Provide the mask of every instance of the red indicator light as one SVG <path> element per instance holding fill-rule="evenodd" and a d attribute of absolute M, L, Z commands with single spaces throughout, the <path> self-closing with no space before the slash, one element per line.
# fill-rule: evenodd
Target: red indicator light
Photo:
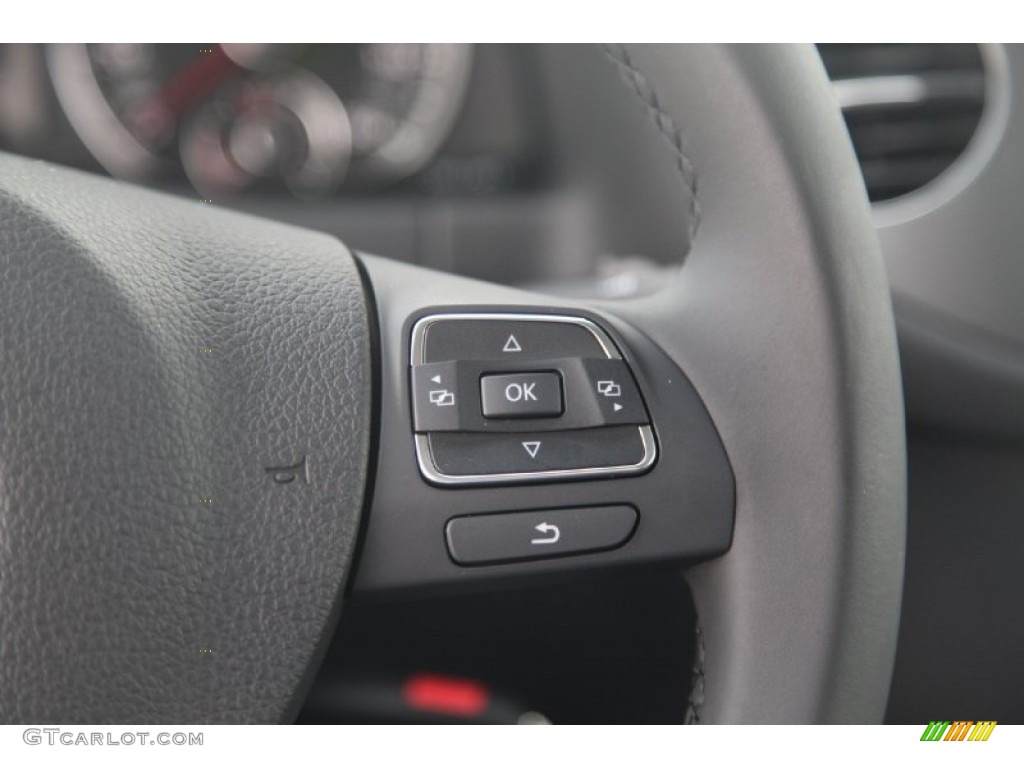
<path fill-rule="evenodd" d="M 489 693 L 483 685 L 474 681 L 431 674 L 418 674 L 409 678 L 403 686 L 402 695 L 406 704 L 415 709 L 461 717 L 475 717 L 487 708 L 489 701 Z"/>

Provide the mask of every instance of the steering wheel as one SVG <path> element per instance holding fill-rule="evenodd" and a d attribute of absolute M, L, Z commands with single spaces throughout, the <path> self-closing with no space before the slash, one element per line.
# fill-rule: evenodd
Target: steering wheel
<path fill-rule="evenodd" d="M 818 58 L 810 46 L 615 46 L 572 53 L 584 67 L 597 67 L 607 92 L 629 94 L 651 122 L 616 139 L 624 151 L 661 151 L 684 191 L 674 205 L 691 245 L 684 266 L 653 296 L 616 302 L 559 300 L 350 252 L 334 238 L 25 159 L 0 157 L 0 710 L 3 722 L 279 722 L 293 720 L 334 628 L 347 589 L 486 586 L 503 578 L 659 560 L 686 565 L 701 628 L 692 710 L 697 722 L 880 722 L 888 693 L 900 608 L 905 512 L 905 459 L 900 382 L 890 297 L 859 172 Z M 538 371 L 522 354 L 570 329 L 599 351 L 547 350 L 541 370 L 561 377 L 560 410 L 526 420 L 480 419 L 477 380 L 503 371 L 458 346 L 439 354 L 441 329 L 471 346 L 498 329 L 512 376 Z M 560 557 L 481 554 L 495 539 L 473 526 L 525 521 L 547 541 L 546 511 L 562 515 L 561 534 L 591 536 L 608 509 L 633 510 L 626 541 Z M 643 458 L 562 470 L 496 472 L 489 439 L 575 447 L 596 419 L 605 427 L 602 449 L 617 451 L 619 434 L 644 435 Z M 591 371 L 613 370 L 636 396 L 628 426 L 608 427 L 619 411 L 608 375 L 596 394 L 579 388 Z M 450 374 L 462 388 L 454 422 L 430 422 L 448 400 L 424 381 Z M 436 452 L 461 440 L 473 472 L 452 468 Z M 424 357 L 424 330 L 437 354 Z"/>

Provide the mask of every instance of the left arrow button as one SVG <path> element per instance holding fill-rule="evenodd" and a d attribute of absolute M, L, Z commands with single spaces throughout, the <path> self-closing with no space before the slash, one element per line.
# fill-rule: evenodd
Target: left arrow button
<path fill-rule="evenodd" d="M 453 361 L 414 366 L 411 370 L 412 376 L 414 427 L 417 432 L 458 430 L 460 422 L 459 415 L 462 409 L 462 398 L 456 373 L 456 365 Z"/>

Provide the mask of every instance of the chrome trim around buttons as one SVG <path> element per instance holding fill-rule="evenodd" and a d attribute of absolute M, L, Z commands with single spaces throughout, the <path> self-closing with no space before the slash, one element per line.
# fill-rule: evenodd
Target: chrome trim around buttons
<path fill-rule="evenodd" d="M 644 457 L 637 464 L 567 469 L 469 475 L 450 475 L 440 472 L 434 463 L 430 450 L 428 433 L 415 433 L 416 456 L 421 474 L 431 483 L 444 486 L 491 484 L 509 484 L 526 482 L 567 480 L 577 478 L 640 474 L 652 468 L 657 456 L 657 448 L 651 425 L 638 426 L 644 450 Z M 413 325 L 410 362 L 412 366 L 424 364 L 424 339 L 428 328 L 434 323 L 449 320 L 469 320 L 566 323 L 583 327 L 595 337 L 608 359 L 623 359 L 612 339 L 595 323 L 585 318 L 569 315 L 486 312 L 428 314 Z"/>
<path fill-rule="evenodd" d="M 525 482 L 566 480 L 576 478 L 639 474 L 649 469 L 655 462 L 657 451 L 652 428 L 649 424 L 638 427 L 644 448 L 644 457 L 637 464 L 566 469 L 469 475 L 448 475 L 439 471 L 433 461 L 429 445 L 429 434 L 421 433 L 415 435 L 415 441 L 417 460 L 422 475 L 431 483 L 446 486 L 489 484 L 509 484 Z"/>

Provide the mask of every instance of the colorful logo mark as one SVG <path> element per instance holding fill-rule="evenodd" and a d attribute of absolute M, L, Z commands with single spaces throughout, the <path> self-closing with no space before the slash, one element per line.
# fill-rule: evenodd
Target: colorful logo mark
<path fill-rule="evenodd" d="M 930 721 L 920 740 L 925 741 L 987 741 L 998 722 L 995 721 Z"/>

